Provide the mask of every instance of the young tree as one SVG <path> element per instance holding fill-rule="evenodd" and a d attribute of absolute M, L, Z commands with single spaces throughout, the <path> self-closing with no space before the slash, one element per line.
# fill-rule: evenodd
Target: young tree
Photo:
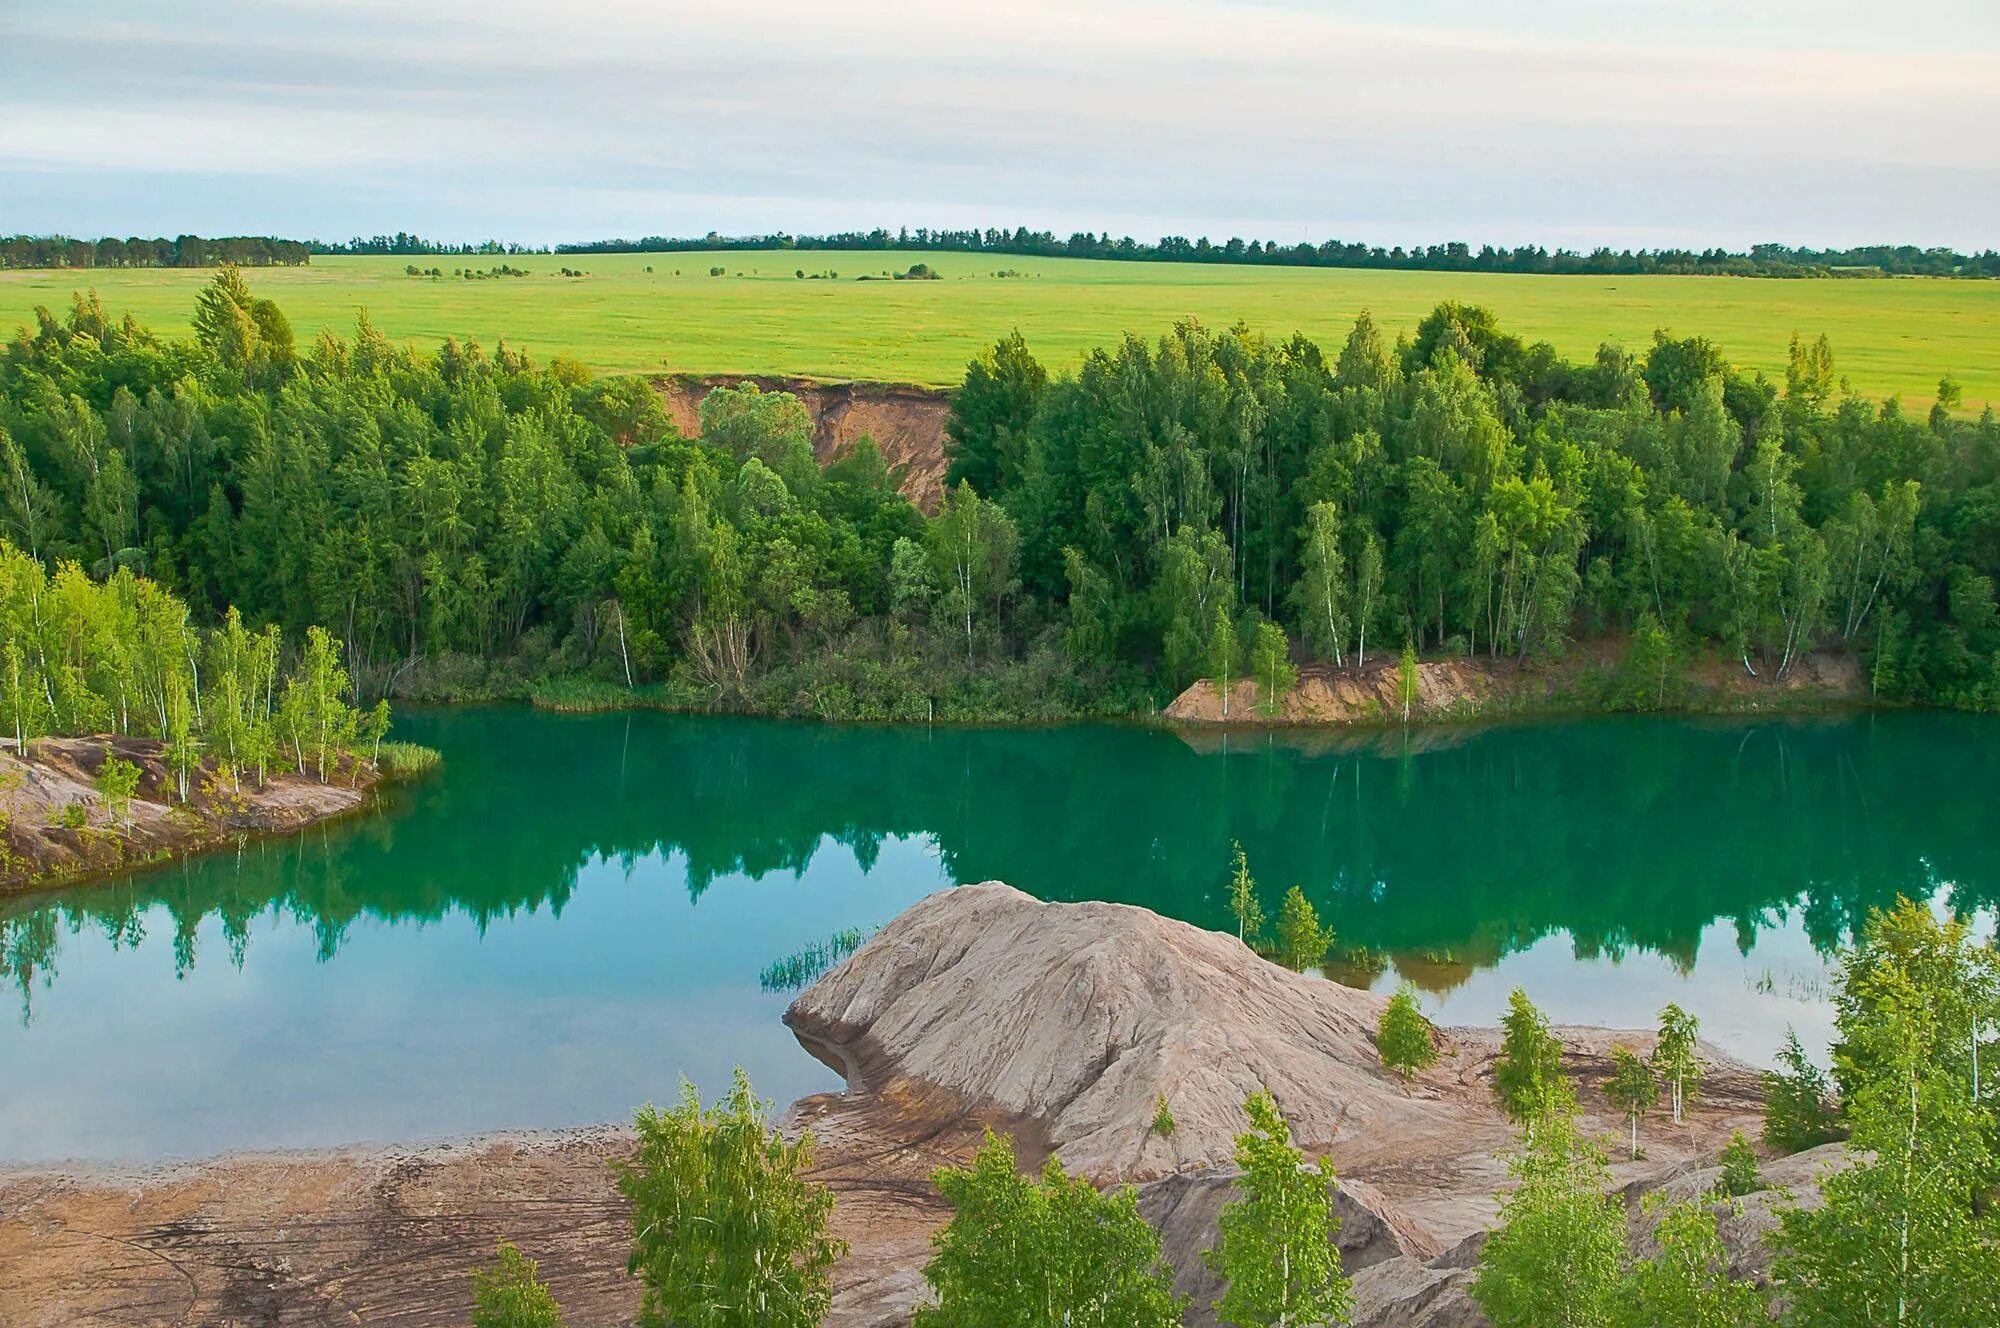
<path fill-rule="evenodd" d="M 1232 682 L 1236 674 L 1236 665 L 1239 648 L 1238 638 L 1226 607 L 1219 601 L 1215 606 L 1209 627 L 1207 654 L 1209 672 L 1221 702 L 1221 714 L 1224 719 L 1228 718 Z"/>
<path fill-rule="evenodd" d="M 939 611 L 963 627 L 968 661 L 973 658 L 975 617 L 990 611 L 997 617 L 1003 602 L 1019 588 L 1014 572 L 1019 545 L 1018 531 L 1003 509 L 981 498 L 968 482 L 962 481 L 956 490 L 947 491 L 941 510 L 927 528 L 932 569 L 943 588 Z"/>
<path fill-rule="evenodd" d="M 637 1114 L 638 1147 L 633 1158 L 617 1165 L 619 1191 L 632 1206 L 634 1242 L 628 1268 L 643 1284 L 640 1320 L 648 1328 L 816 1328 L 831 1306 L 830 1268 L 847 1247 L 826 1234 L 834 1197 L 824 1186 L 804 1179 L 814 1153 L 809 1132 L 790 1145 L 773 1130 L 741 1069 L 728 1096 L 706 1113 L 693 1086 L 684 1082 L 680 1103 L 664 1112 L 648 1105 Z"/>
<path fill-rule="evenodd" d="M 113 755 L 107 755 L 95 776 L 94 785 L 112 819 L 119 819 L 125 815 L 136 792 L 140 778 L 139 766 Z"/>
<path fill-rule="evenodd" d="M 1518 1185 L 1503 1203 L 1499 1224 L 1479 1254 L 1471 1293 L 1495 1328 L 1610 1328 L 1620 1303 L 1626 1254 L 1624 1205 L 1605 1192 L 1610 1180 L 1602 1157 L 1578 1134 L 1573 1106 L 1565 1100 L 1545 1111 L 1525 1146 L 1509 1164 Z"/>
<path fill-rule="evenodd" d="M 1334 503 L 1321 501 L 1310 506 L 1303 534 L 1302 573 L 1291 594 L 1303 643 L 1314 657 L 1331 660 L 1337 669 L 1344 664 L 1344 651 L 1348 628 L 1348 587 L 1345 560 L 1341 550 L 1339 509 Z"/>
<path fill-rule="evenodd" d="M 1250 664 L 1260 692 L 1260 707 L 1268 714 L 1280 714 L 1284 701 L 1297 681 L 1297 670 L 1291 661 L 1289 644 L 1282 629 L 1269 619 L 1257 622 Z"/>
<path fill-rule="evenodd" d="M 1229 888 L 1229 906 L 1238 923 L 1239 939 L 1253 947 L 1261 935 L 1265 921 L 1264 913 L 1257 895 L 1255 882 L 1248 869 L 1246 855 L 1240 843 L 1232 841 L 1233 867 Z"/>
<path fill-rule="evenodd" d="M 1421 1012 L 1415 988 L 1405 981 L 1392 997 L 1379 1022 L 1377 1037 L 1378 1052 L 1384 1065 L 1409 1080 L 1414 1074 L 1435 1064 L 1438 1058 L 1434 1029 Z"/>
<path fill-rule="evenodd" d="M 1102 1195 L 1084 1179 L 1068 1176 L 1052 1156 L 1038 1181 L 1018 1173 L 1011 1143 L 990 1133 L 967 1168 L 943 1168 L 933 1175 L 937 1186 L 954 1211 L 951 1221 L 931 1239 L 936 1252 L 923 1272 L 937 1303 L 916 1309 L 914 1328 L 1177 1328 L 1185 1302 L 1172 1295 L 1173 1271 L 1161 1261 L 1160 1239 L 1138 1213 L 1135 1190 L 1128 1186 Z"/>
<path fill-rule="evenodd" d="M 1840 1138 L 1837 1114 L 1831 1102 L 1828 1077 L 1807 1055 L 1794 1030 L 1788 1029 L 1787 1041 L 1776 1057 L 1781 1068 L 1764 1074 L 1765 1119 L 1762 1138 L 1767 1147 L 1781 1154 L 1800 1152 Z"/>
<path fill-rule="evenodd" d="M 1659 1253 L 1633 1264 L 1625 1297 L 1625 1313 L 1618 1318 L 1619 1328 L 1765 1328 L 1769 1321 L 1764 1299 L 1754 1284 L 1735 1280 L 1729 1274 L 1729 1252 L 1721 1239 L 1716 1216 L 1707 1206 L 1696 1202 L 1662 1203 L 1653 1195 L 1648 1205 L 1656 1219 L 1653 1236 Z"/>
<path fill-rule="evenodd" d="M 1658 1085 L 1651 1068 L 1629 1048 L 1617 1045 L 1612 1051 L 1613 1073 L 1605 1088 L 1606 1096 L 1612 1105 L 1628 1116 L 1630 1131 L 1630 1153 L 1633 1160 L 1638 1159 L 1637 1124 L 1640 1117 L 1658 1102 Z"/>
<path fill-rule="evenodd" d="M 1733 1198 L 1752 1193 L 1764 1187 L 1755 1151 L 1741 1131 L 1737 1129 L 1719 1155 L 1720 1174 L 1717 1187 L 1723 1194 Z"/>
<path fill-rule="evenodd" d="M 1252 1128 L 1235 1136 L 1235 1160 L 1242 1173 L 1237 1185 L 1243 1196 L 1226 1203 L 1219 1218 L 1220 1243 L 1204 1257 L 1226 1286 L 1212 1306 L 1218 1323 L 1236 1328 L 1293 1328 L 1344 1322 L 1352 1310 L 1352 1280 L 1344 1274 L 1337 1242 L 1341 1221 L 1333 1212 L 1331 1191 L 1336 1179 L 1323 1161 L 1308 1167 L 1270 1093 L 1260 1089 L 1244 1102 Z"/>
<path fill-rule="evenodd" d="M 1843 1000 L 1863 1014 L 1876 1041 L 1846 1096 L 1854 1165 L 1821 1180 L 1819 1207 L 1788 1209 L 1781 1214 L 1774 1273 L 1783 1286 L 1793 1328 L 1851 1328 L 1856 1325 L 1921 1325 L 1925 1328 L 1982 1328 L 2000 1321 L 2000 1211 L 1982 1200 L 1994 1179 L 1993 1114 L 1971 1098 L 1965 1082 L 1952 1073 L 1942 1047 L 1959 1036 L 1946 1022 L 1951 992 L 1906 966 L 1851 958 L 1843 973 Z M 1879 941 L 1880 914 L 1869 924 Z"/>
<path fill-rule="evenodd" d="M 1383 579 L 1383 556 L 1380 542 L 1372 529 L 1367 529 L 1357 563 L 1354 597 L 1354 614 L 1357 631 L 1357 667 L 1366 668 L 1366 643 L 1369 624 L 1375 615 Z"/>
<path fill-rule="evenodd" d="M 1299 886 L 1293 885 L 1284 898 L 1277 926 L 1278 954 L 1281 962 L 1295 971 L 1302 971 L 1323 961 L 1334 940 L 1332 929 L 1323 926 L 1315 910 Z"/>
<path fill-rule="evenodd" d="M 1695 1055 L 1700 1022 L 1673 1002 L 1660 1012 L 1660 1027 L 1651 1065 L 1667 1088 L 1670 1111 L 1674 1125 L 1683 1123 L 1687 1102 L 1697 1091 L 1701 1075 L 1700 1063 Z"/>
<path fill-rule="evenodd" d="M 472 1276 L 474 1305 L 471 1322 L 473 1328 L 564 1328 L 559 1308 L 548 1288 L 539 1280 L 537 1262 L 526 1258 L 514 1243 L 502 1239 L 498 1244 L 495 1264 L 474 1269 Z"/>
<path fill-rule="evenodd" d="M 1414 643 L 1406 642 L 1399 662 L 1397 682 L 1397 696 L 1401 707 L 1403 723 L 1408 725 L 1412 707 L 1419 695 L 1419 679 L 1418 664 Z"/>
<path fill-rule="evenodd" d="M 1493 1065 L 1494 1088 L 1509 1119 L 1527 1128 L 1532 1140 L 1537 1119 L 1568 1097 L 1568 1087 L 1562 1071 L 1562 1049 L 1542 1012 L 1532 1004 L 1521 987 L 1510 992 L 1508 1011 L 1501 1022 L 1504 1032 L 1502 1047 Z"/>

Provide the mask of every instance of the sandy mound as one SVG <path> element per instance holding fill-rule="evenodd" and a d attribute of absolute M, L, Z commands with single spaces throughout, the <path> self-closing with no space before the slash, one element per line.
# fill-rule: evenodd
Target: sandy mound
<path fill-rule="evenodd" d="M 902 1079 L 944 1092 L 967 1105 L 1027 1121 L 1071 1169 L 1098 1179 L 1145 1179 L 1230 1161 L 1246 1095 L 1268 1086 L 1304 1146 L 1319 1152 L 1359 1131 L 1394 1132 L 1430 1113 L 1378 1064 L 1372 1039 L 1385 999 L 1273 966 L 1235 939 L 1130 907 L 1108 904 L 1047 905 L 1004 884 L 993 882 L 942 892 L 917 904 L 792 1004 L 785 1019 L 806 1044 L 848 1074 L 851 1089 L 878 1094 Z M 1166 1098 L 1178 1127 L 1164 1139 L 1150 1130 L 1159 1096 Z"/>

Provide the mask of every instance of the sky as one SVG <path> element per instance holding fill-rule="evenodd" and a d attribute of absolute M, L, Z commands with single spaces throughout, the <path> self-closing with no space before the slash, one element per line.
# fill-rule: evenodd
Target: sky
<path fill-rule="evenodd" d="M 978 226 L 1325 241 L 1643 246 L 1911 244 L 2000 247 L 2000 8 L 1996 0 L 1430 0 L 1264 3 L 1163 0 L 934 0 L 930 4 L 811 0 L 179 0 L 0 0 L 0 233 L 267 234 L 326 239 L 408 230 L 441 239 L 546 243 L 618 236 Z"/>

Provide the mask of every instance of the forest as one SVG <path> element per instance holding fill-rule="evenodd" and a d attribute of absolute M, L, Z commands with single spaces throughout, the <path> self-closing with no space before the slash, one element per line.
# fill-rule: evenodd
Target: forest
<path fill-rule="evenodd" d="M 282 311 L 227 267 L 200 293 L 191 342 L 166 341 L 86 297 L 18 332 L 0 357 L 0 536 L 59 576 L 67 564 L 99 582 L 128 570 L 182 599 L 197 623 L 326 629 L 343 648 L 352 697 L 527 695 L 599 705 L 636 689 L 657 703 L 843 718 L 988 719 L 1127 713 L 1153 707 L 1198 677 L 1256 676 L 1281 690 L 1297 663 L 1364 664 L 1392 650 L 1544 661 L 1591 637 L 1620 639 L 1657 674 L 1705 652 L 1759 677 L 1783 678 L 1816 648 L 1857 655 L 1878 698 L 1989 710 L 2000 704 L 2000 422 L 1958 416 L 1950 379 L 1925 418 L 1843 390 L 1827 339 L 1796 338 L 1782 384 L 1740 373 L 1703 337 L 1660 334 L 1638 351 L 1607 345 L 1586 365 L 1509 335 L 1481 308 L 1441 304 L 1409 338 L 1388 344 L 1364 314 L 1340 348 L 1190 324 L 1093 352 L 1073 374 L 1050 373 L 1016 334 L 970 363 L 950 421 L 951 488 L 933 516 L 912 506 L 872 444 L 817 465 L 804 406 L 787 394 L 720 389 L 702 403 L 700 438 L 681 437 L 644 379 L 593 377 L 576 362 L 453 340 L 430 352 L 395 345 L 363 318 L 352 336 L 298 344 Z"/>

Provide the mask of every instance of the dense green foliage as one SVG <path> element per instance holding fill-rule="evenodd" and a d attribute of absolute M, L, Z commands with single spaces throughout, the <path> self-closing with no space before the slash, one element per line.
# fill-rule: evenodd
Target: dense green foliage
<path fill-rule="evenodd" d="M 539 1280 L 537 1263 L 525 1257 L 515 1244 L 504 1240 L 498 1243 L 495 1264 L 474 1269 L 472 1276 L 474 1305 L 471 1320 L 472 1328 L 564 1328 L 559 1306 L 546 1286 Z"/>
<path fill-rule="evenodd" d="M 1296 1328 L 1346 1321 L 1352 1309 L 1352 1281 L 1343 1271 L 1337 1240 L 1341 1224 L 1332 1207 L 1333 1174 L 1323 1160 L 1308 1167 L 1271 1095 L 1261 1089 L 1244 1102 L 1252 1128 L 1235 1136 L 1235 1160 L 1242 1173 L 1236 1184 L 1241 1194 L 1223 1207 L 1219 1220 L 1219 1245 L 1207 1255 L 1208 1264 L 1226 1285 L 1212 1307 L 1218 1323 L 1236 1328 Z"/>
<path fill-rule="evenodd" d="M 1800 1328 L 1856 1328 L 1909 1323 L 1934 1328 L 1968 1328 L 2000 1322 L 2000 1213 L 1991 1202 L 2000 1162 L 1995 1140 L 2000 1118 L 1992 1085 L 1972 1080 L 1973 1047 L 1991 1057 L 1996 1033 L 1995 978 L 2000 958 L 1956 920 L 1939 921 L 1925 907 L 1906 901 L 1894 910 L 1874 915 L 1842 965 L 1835 1064 L 1856 1164 L 1822 1181 L 1822 1204 L 1783 1212 L 1775 1270 L 1789 1302 L 1788 1323 Z"/>
<path fill-rule="evenodd" d="M 90 579 L 75 562 L 62 562 L 53 573 L 0 538 L 0 722 L 17 747 L 35 736 L 111 732 L 161 739 L 183 803 L 205 769 L 214 768 L 237 790 L 247 772 L 261 781 L 275 763 L 327 780 L 361 755 L 372 759 L 390 718 L 385 704 L 366 712 L 355 707 L 336 643 L 319 627 L 309 627 L 289 669 L 283 632 L 275 626 L 251 633 L 232 608 L 213 631 L 196 626 L 185 602 L 121 564 L 104 582 Z M 131 798 L 138 772 L 122 762 L 129 775 L 106 764 L 101 791 L 114 806 Z"/>
<path fill-rule="evenodd" d="M 1543 1113 L 1524 1148 L 1510 1161 L 1510 1173 L 1518 1184 L 1502 1205 L 1499 1225 L 1480 1251 L 1472 1294 L 1495 1328 L 1603 1328 L 1613 1322 L 1623 1288 L 1626 1241 L 1624 1206 L 1607 1192 L 1610 1178 L 1601 1154 L 1578 1133 L 1573 1105 L 1565 1103 Z"/>
<path fill-rule="evenodd" d="M 434 358 L 396 349 L 364 322 L 351 344 L 326 337 L 300 355 L 281 315 L 226 269 L 202 296 L 196 345 L 162 344 L 86 302 L 10 346 L 0 373 L 0 530 L 46 562 L 74 559 L 101 575 L 130 566 L 179 592 L 203 621 L 235 603 L 252 623 L 328 624 L 346 645 L 345 665 L 360 686 L 454 697 L 491 692 L 497 659 L 506 677 L 589 673 L 625 685 L 663 679 L 688 701 L 838 716 L 915 719 L 1129 709 L 1106 668 L 1073 664 L 1046 609 L 1017 605 L 1007 514 L 965 488 L 929 523 L 898 493 L 878 451 L 865 445 L 823 472 L 812 460 L 809 419 L 795 398 L 745 389 L 714 394 L 703 406 L 703 443 L 679 439 L 643 382 L 592 383 L 579 367 L 448 344 Z"/>
<path fill-rule="evenodd" d="M 973 363 L 955 406 L 951 496 L 928 520 L 900 495 L 877 450 L 863 445 L 823 472 L 812 460 L 809 418 L 794 399 L 743 387 L 709 398 L 700 442 L 679 438 L 646 385 L 448 341 L 434 356 L 394 347 L 372 326 L 298 347 L 282 314 L 226 269 L 201 296 L 194 344 L 164 343 L 86 300 L 15 339 L 0 362 L 0 530 L 38 558 L 147 571 L 210 622 L 235 603 L 249 622 L 329 626 L 362 688 L 451 697 L 520 689 L 537 676 L 588 676 L 620 686 L 656 683 L 680 703 L 874 719 L 1054 715 L 1130 710 L 1199 677 L 1255 675 L 1269 698 L 1304 657 L 1366 664 L 1370 644 L 1535 658 L 1582 636 L 1641 629 L 1630 694 L 1664 704 L 1674 643 L 1692 643 L 1780 679 L 1821 644 L 1862 652 L 1883 696 L 1991 707 L 2000 652 L 2000 424 L 1937 412 L 1926 422 L 1840 394 L 1825 343 L 1798 343 L 1784 391 L 1731 372 L 1709 342 L 1660 336 L 1642 358 L 1609 347 L 1585 367 L 1505 334 L 1482 309 L 1443 305 L 1404 343 L 1388 346 L 1365 317 L 1332 361 L 1311 344 L 1183 325 L 1153 346 L 1132 338 L 1053 378 L 1012 337 Z"/>
<path fill-rule="evenodd" d="M 1101 1195 L 1088 1181 L 1067 1175 L 1052 1157 L 1038 1180 L 1019 1174 L 1010 1141 L 991 1134 L 968 1167 L 939 1169 L 934 1179 L 955 1215 L 933 1239 L 936 1253 L 923 1272 L 937 1303 L 918 1307 L 914 1328 L 1169 1328 L 1180 1323 L 1183 1302 L 1172 1295 L 1173 1273 L 1161 1260 L 1160 1238 L 1138 1213 L 1135 1190 L 1128 1186 Z"/>
<path fill-rule="evenodd" d="M 2000 637 L 1993 597 L 2000 423 L 1961 424 L 1941 410 L 1925 423 L 1838 393 L 1827 344 L 1796 342 L 1784 391 L 1734 373 L 1706 340 L 1660 336 L 1642 358 L 1610 346 L 1581 368 L 1503 333 L 1483 309 L 1442 305 L 1408 342 L 1389 347 L 1364 314 L 1334 363 L 1301 337 L 1284 343 L 1184 324 L 1152 347 L 1132 337 L 1036 392 L 1039 368 L 1009 341 L 968 378 L 956 409 L 983 424 L 957 437 L 953 473 L 985 482 L 1019 527 L 1024 593 L 1087 600 L 1095 649 L 1157 666 L 1170 687 L 1225 670 L 1213 624 L 1231 619 L 1247 652 L 1267 619 L 1283 622 L 1317 659 L 1366 663 L 1370 635 L 1451 652 L 1531 657 L 1559 652 L 1575 636 L 1645 627 L 1643 655 L 1630 669 L 1634 697 L 1664 702 L 1672 641 L 1699 640 L 1756 675 L 1785 679 L 1814 647 L 1836 644 L 1866 654 L 1883 695 L 1992 706 Z"/>
<path fill-rule="evenodd" d="M 1376 1041 L 1382 1063 L 1408 1080 L 1416 1073 L 1435 1064 L 1438 1056 L 1432 1024 L 1422 1015 L 1416 989 L 1407 981 L 1400 985 L 1385 1008 L 1379 1023 Z"/>
<path fill-rule="evenodd" d="M 803 1179 L 814 1155 L 810 1132 L 789 1144 L 769 1126 L 763 1106 L 740 1068 L 729 1096 L 705 1112 L 693 1086 L 684 1082 L 681 1101 L 666 1112 L 647 1105 L 636 1116 L 638 1143 L 634 1157 L 617 1165 L 619 1191 L 632 1206 L 634 1241 L 628 1270 L 643 1282 L 640 1322 L 648 1328 L 808 1328 L 821 1322 L 831 1303 L 829 1270 L 847 1247 L 826 1234 L 834 1197 L 825 1186 Z"/>
<path fill-rule="evenodd" d="M 1721 1194 L 1731 1197 L 1740 1197 L 1764 1188 L 1763 1182 L 1755 1150 L 1741 1131 L 1737 1129 L 1718 1157 L 1720 1172 L 1717 1187 Z"/>
<path fill-rule="evenodd" d="M 1632 1264 L 1621 1313 L 1613 1321 L 1621 1328 L 1765 1328 L 1769 1314 L 1756 1286 L 1731 1278 L 1729 1252 L 1722 1242 L 1715 1213 L 1699 1202 L 1654 1204 L 1656 1254 Z"/>

